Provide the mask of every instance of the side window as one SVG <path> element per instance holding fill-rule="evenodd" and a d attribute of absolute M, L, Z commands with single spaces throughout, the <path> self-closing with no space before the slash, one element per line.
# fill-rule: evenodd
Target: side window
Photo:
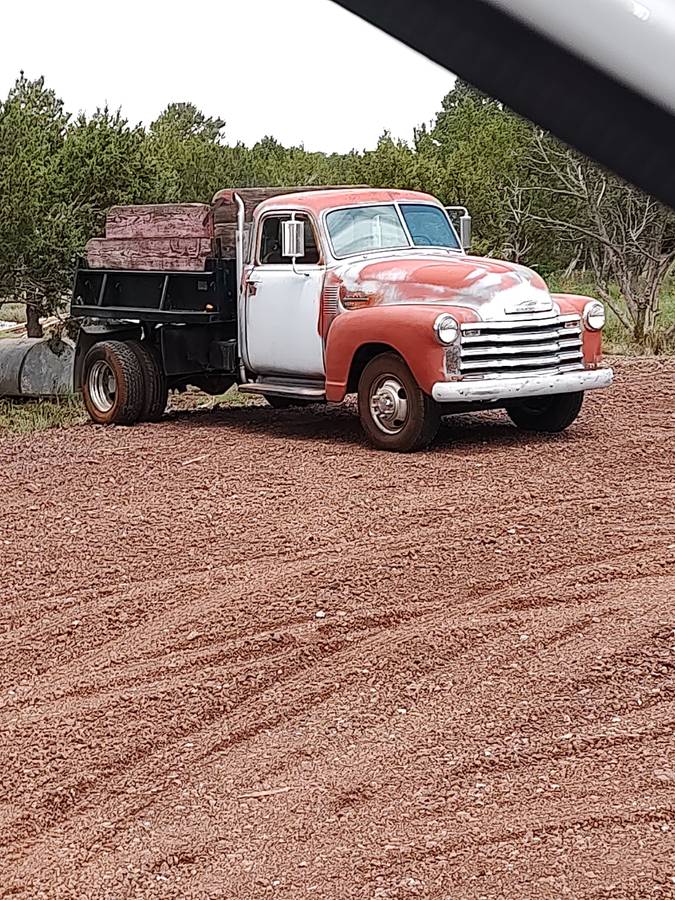
<path fill-rule="evenodd" d="M 261 231 L 258 263 L 267 265 L 272 264 L 289 264 L 290 260 L 284 258 L 281 254 L 282 245 L 281 238 L 281 223 L 290 219 L 290 214 L 275 216 L 269 216 L 264 219 Z M 318 264 L 320 260 L 320 254 L 314 229 L 308 217 L 303 215 L 297 215 L 296 218 L 304 221 L 305 241 L 305 255 L 297 259 L 297 264 Z"/>

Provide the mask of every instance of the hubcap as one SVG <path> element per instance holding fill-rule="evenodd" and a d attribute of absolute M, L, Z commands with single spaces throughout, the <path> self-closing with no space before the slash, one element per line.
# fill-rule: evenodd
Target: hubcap
<path fill-rule="evenodd" d="M 89 372 L 88 381 L 88 391 L 92 402 L 99 412 L 106 413 L 112 409 L 116 396 L 116 381 L 114 373 L 110 365 L 103 360 L 99 360 L 94 363 Z"/>
<path fill-rule="evenodd" d="M 373 383 L 370 393 L 370 408 L 372 419 L 380 430 L 389 435 L 397 434 L 404 428 L 408 418 L 408 401 L 404 386 L 396 377 L 389 375 L 383 375 Z"/>

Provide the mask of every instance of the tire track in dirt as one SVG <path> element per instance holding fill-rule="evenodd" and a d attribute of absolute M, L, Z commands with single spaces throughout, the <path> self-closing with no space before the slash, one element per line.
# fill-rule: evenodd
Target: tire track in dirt
<path fill-rule="evenodd" d="M 648 361 L 620 365 L 617 390 L 588 401 L 588 409 L 570 434 L 550 441 L 523 436 L 492 414 L 446 426 L 434 451 L 406 458 L 374 453 L 362 446 L 351 411 L 276 413 L 261 408 L 179 416 L 154 428 L 84 429 L 0 441 L 9 487 L 0 515 L 4 577 L 0 630 L 0 763 L 8 776 L 0 789 L 0 819 L 12 842 L 0 865 L 0 896 L 307 897 L 589 896 L 670 896 L 675 779 L 669 753 L 675 716 L 672 669 L 675 562 L 675 363 Z"/>

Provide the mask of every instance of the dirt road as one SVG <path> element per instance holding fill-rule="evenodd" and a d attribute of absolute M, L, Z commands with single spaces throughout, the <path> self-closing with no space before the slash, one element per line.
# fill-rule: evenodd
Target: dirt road
<path fill-rule="evenodd" d="M 0 440 L 2 475 L 12 485 L 0 496 L 0 836 L 0 896 L 27 898 L 428 898 L 649 898 L 675 896 L 675 361 L 619 364 L 617 388 L 603 396 L 589 396 L 583 417 L 566 435 L 547 440 L 520 434 L 499 414 L 456 420 L 428 453 L 403 458 L 366 449 L 351 410 L 277 412 L 264 408 L 185 414 L 155 426 L 106 430 L 89 426 Z"/>

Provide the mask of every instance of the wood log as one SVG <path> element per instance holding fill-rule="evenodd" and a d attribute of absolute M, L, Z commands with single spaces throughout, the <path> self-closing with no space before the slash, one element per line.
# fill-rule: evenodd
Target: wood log
<path fill-rule="evenodd" d="M 180 237 L 176 238 L 94 239 L 87 244 L 85 253 L 88 264 L 93 268 L 102 268 L 136 270 L 183 271 L 201 271 L 205 269 L 206 261 L 213 253 L 211 238 Z"/>
<path fill-rule="evenodd" d="M 213 219 L 211 207 L 207 204 L 192 203 L 188 204 L 169 204 L 118 206 L 111 208 L 106 218 L 106 239 L 135 239 L 180 238 L 184 237 L 199 238 L 209 238 L 213 236 Z"/>
<path fill-rule="evenodd" d="M 236 257 L 236 223 L 219 223 L 215 225 L 214 247 L 216 256 L 226 259 L 231 259 Z"/>

